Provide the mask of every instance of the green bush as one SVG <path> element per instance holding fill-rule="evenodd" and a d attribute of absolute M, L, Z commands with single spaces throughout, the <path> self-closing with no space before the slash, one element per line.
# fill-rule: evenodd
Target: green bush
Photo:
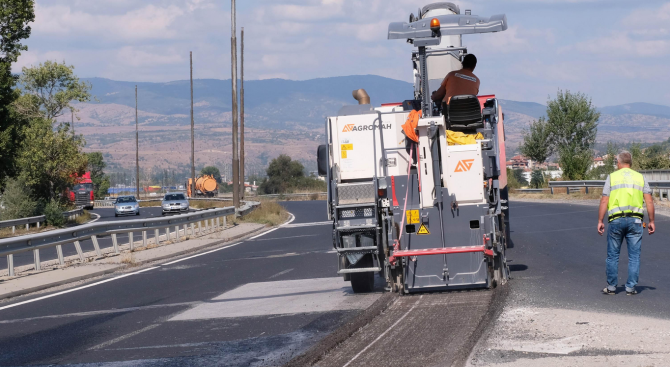
<path fill-rule="evenodd" d="M 63 216 L 63 208 L 56 200 L 52 200 L 44 207 L 44 216 L 45 214 L 47 224 L 57 227 L 63 226 L 65 223 L 65 219 Z"/>
<path fill-rule="evenodd" d="M 39 208 L 38 202 L 32 197 L 32 190 L 19 179 L 12 178 L 5 181 L 5 190 L 1 199 L 4 209 L 1 209 L 0 214 L 0 218 L 3 220 L 8 220 L 29 217 L 37 215 Z"/>

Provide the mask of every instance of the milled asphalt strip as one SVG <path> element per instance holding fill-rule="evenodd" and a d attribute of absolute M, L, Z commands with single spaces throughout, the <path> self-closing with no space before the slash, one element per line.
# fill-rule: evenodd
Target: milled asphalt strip
<path fill-rule="evenodd" d="M 179 262 L 194 258 L 211 253 L 225 249 L 241 244 L 243 242 L 239 242 L 234 244 L 222 247 L 212 250 L 201 253 L 191 256 L 183 258 L 173 261 L 166 263 L 160 265 L 164 266 L 167 265 L 171 265 Z"/>
<path fill-rule="evenodd" d="M 362 354 L 370 348 L 374 344 L 378 341 L 398 324 L 415 309 L 423 297 L 423 294 L 412 307 L 402 316 L 398 320 L 382 333 L 362 350 L 346 363 L 343 367 L 347 367 Z"/>
<path fill-rule="evenodd" d="M 12 308 L 17 306 L 34 302 L 46 299 L 65 294 L 73 292 L 79 290 L 91 287 L 123 278 L 159 268 L 160 267 L 151 267 L 146 269 L 126 274 L 115 277 L 83 286 L 67 290 L 44 296 L 33 299 L 20 302 L 2 307 L 0 307 L 0 311 L 6 309 Z"/>

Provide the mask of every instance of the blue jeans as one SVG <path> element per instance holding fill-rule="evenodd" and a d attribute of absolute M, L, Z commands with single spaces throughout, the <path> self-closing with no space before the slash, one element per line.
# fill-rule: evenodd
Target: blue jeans
<path fill-rule="evenodd" d="M 606 270 L 608 286 L 609 290 L 615 290 L 618 283 L 618 266 L 621 247 L 624 237 L 626 240 L 629 260 L 628 267 L 628 277 L 625 286 L 627 291 L 632 291 L 638 282 L 640 264 L 641 242 L 643 232 L 642 219 L 631 217 L 621 217 L 613 220 L 609 224 L 607 242 L 608 243 L 607 252 Z"/>

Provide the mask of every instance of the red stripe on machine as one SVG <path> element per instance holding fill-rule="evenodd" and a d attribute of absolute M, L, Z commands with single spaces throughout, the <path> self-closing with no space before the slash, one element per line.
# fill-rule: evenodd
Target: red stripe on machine
<path fill-rule="evenodd" d="M 399 204 L 396 195 L 395 184 L 395 180 L 394 176 L 391 176 L 392 192 L 393 206 L 399 206 Z"/>
<path fill-rule="evenodd" d="M 408 250 L 404 250 L 394 251 L 392 255 L 389 257 L 389 261 L 394 264 L 396 258 L 403 257 L 421 256 L 428 255 L 453 254 L 460 253 L 466 253 L 481 252 L 488 256 L 493 257 L 493 251 L 490 249 L 488 249 L 484 246 L 466 246 L 462 247 L 458 247 L 436 248 L 428 249 Z"/>

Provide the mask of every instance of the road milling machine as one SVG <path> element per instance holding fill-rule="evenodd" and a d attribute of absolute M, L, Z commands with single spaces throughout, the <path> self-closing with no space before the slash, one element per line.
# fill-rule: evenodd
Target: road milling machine
<path fill-rule="evenodd" d="M 326 118 L 326 144 L 319 146 L 317 157 L 319 173 L 328 179 L 328 215 L 333 221 L 333 244 L 338 256 L 338 273 L 351 283 L 354 292 L 366 292 L 373 289 L 377 272 L 386 280 L 388 290 L 404 293 L 484 287 L 491 288 L 505 283 L 508 277 L 505 253 L 509 237 L 507 181 L 502 109 L 494 95 L 454 96 L 447 106 L 432 103 L 431 95 L 450 71 L 459 69 L 468 49 L 462 45 L 462 35 L 505 31 L 508 27 L 505 14 L 486 17 L 472 15 L 468 9 L 462 15 L 458 5 L 442 2 L 426 6 L 410 16 L 409 22 L 391 23 L 388 30 L 388 39 L 404 39 L 414 47 L 411 59 L 414 66 L 414 95 L 402 103 L 391 103 L 373 107 L 365 90 L 353 91 L 360 104 L 342 107 L 336 116 Z"/>

